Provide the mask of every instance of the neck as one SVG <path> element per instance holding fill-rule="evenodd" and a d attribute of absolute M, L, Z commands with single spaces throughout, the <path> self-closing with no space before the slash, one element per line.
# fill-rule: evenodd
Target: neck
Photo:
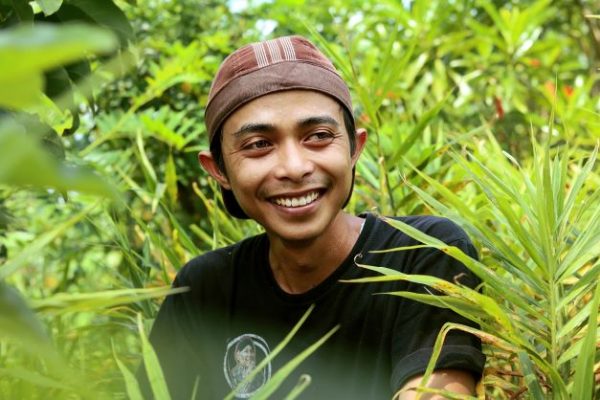
<path fill-rule="evenodd" d="M 319 284 L 332 274 L 349 255 L 360 233 L 363 219 L 345 213 L 341 211 L 325 232 L 315 239 L 299 242 L 289 242 L 269 236 L 270 243 L 269 260 L 274 276 L 280 287 L 287 293 L 298 294 L 306 292 Z"/>

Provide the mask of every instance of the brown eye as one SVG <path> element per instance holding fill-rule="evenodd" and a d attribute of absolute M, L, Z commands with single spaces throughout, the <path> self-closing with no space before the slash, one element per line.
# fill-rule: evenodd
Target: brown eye
<path fill-rule="evenodd" d="M 320 131 L 312 134 L 307 137 L 306 141 L 310 143 L 328 143 L 332 141 L 336 136 L 336 135 L 331 132 L 325 131 Z"/>
<path fill-rule="evenodd" d="M 243 148 L 245 150 L 262 150 L 268 148 L 271 144 L 266 140 L 257 140 L 244 145 Z"/>

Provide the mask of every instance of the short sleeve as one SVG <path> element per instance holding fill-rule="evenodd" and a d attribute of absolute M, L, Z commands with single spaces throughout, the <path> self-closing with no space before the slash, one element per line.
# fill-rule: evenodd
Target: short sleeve
<path fill-rule="evenodd" d="M 474 323 L 448 309 L 436 307 L 404 298 L 401 310 L 395 319 L 392 349 L 392 371 L 391 382 L 392 390 L 397 391 L 412 377 L 424 373 L 432 354 L 434 344 L 443 325 L 449 321 L 477 327 Z M 485 361 L 478 338 L 462 331 L 452 330 L 446 337 L 443 348 L 436 364 L 436 369 L 458 369 L 471 372 L 476 379 L 480 378 Z M 457 279 L 461 284 L 474 288 L 479 284 L 479 279 L 461 263 L 439 250 L 430 248 L 412 250 L 410 273 L 435 276 L 452 282 Z M 469 256 L 476 258 L 478 253 L 465 235 L 448 243 L 459 248 Z M 408 284 L 408 290 L 428 294 L 428 289 L 422 285 Z"/>

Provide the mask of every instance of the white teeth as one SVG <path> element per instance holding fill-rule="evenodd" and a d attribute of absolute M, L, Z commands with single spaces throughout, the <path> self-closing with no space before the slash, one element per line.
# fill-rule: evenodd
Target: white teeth
<path fill-rule="evenodd" d="M 299 207 L 307 205 L 315 201 L 319 196 L 318 192 L 314 191 L 304 196 L 292 198 L 277 198 L 273 200 L 277 205 L 286 207 L 291 208 Z"/>

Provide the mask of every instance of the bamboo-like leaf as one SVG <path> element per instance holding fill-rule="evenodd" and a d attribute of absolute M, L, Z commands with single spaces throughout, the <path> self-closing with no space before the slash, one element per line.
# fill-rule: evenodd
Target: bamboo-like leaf
<path fill-rule="evenodd" d="M 304 374 L 300 376 L 300 377 L 297 384 L 296 385 L 285 398 L 284 400 L 293 400 L 297 398 L 310 384 L 312 380 L 312 379 L 309 375 L 305 374 Z"/>
<path fill-rule="evenodd" d="M 478 237 L 483 240 L 485 245 L 492 250 L 500 257 L 506 259 L 509 263 L 509 265 L 518 267 L 510 271 L 521 277 L 523 281 L 528 283 L 539 291 L 543 291 L 543 281 L 535 274 L 529 274 L 525 272 L 531 270 L 493 230 L 489 228 L 483 220 L 471 210 L 463 204 L 463 200 L 443 185 L 420 171 L 416 170 L 417 173 L 439 192 L 443 195 L 445 199 L 459 211 L 460 215 L 455 215 L 456 218 L 463 221 L 467 226 L 465 226 L 469 233 L 474 234 Z M 409 183 L 406 183 L 426 201 L 440 211 L 444 215 L 448 215 L 447 207 L 416 186 Z M 455 156 L 452 157 L 468 171 L 469 171 L 479 185 L 484 185 L 483 181 L 475 177 L 475 173 L 469 170 L 463 160 Z M 511 218 L 516 219 L 513 214 Z"/>
<path fill-rule="evenodd" d="M 565 307 L 571 303 L 574 304 L 578 296 L 580 296 L 581 292 L 585 290 L 590 287 L 599 280 L 600 274 L 600 260 L 597 260 L 595 264 L 591 266 L 589 270 L 582 276 L 578 277 L 576 283 L 568 288 L 565 288 L 565 292 L 563 297 L 558 304 L 558 308 L 561 309 Z"/>
<path fill-rule="evenodd" d="M 81 211 L 55 227 L 49 231 L 41 235 L 37 238 L 15 257 L 7 261 L 0 269 L 0 282 L 11 274 L 28 263 L 33 258 L 39 256 L 41 250 L 57 238 L 63 235 L 70 228 L 90 214 L 98 205 L 94 203 L 86 207 Z"/>
<path fill-rule="evenodd" d="M 597 237 L 600 235 L 600 205 L 597 205 L 591 216 L 589 216 L 587 223 L 581 230 L 570 247 L 566 255 L 565 255 L 557 272 L 557 279 L 561 280 L 571 275 L 578 270 L 591 259 L 595 258 L 600 252 L 600 242 Z"/>
<path fill-rule="evenodd" d="M 160 363 L 152 346 L 148 340 L 144 331 L 141 315 L 138 314 L 138 320 L 137 322 L 139 335 L 141 339 L 143 360 L 144 365 L 153 394 L 156 399 L 170 400 L 171 399 Z"/>
<path fill-rule="evenodd" d="M 436 295 L 426 294 L 404 291 L 394 291 L 396 292 L 376 293 L 378 294 L 391 295 L 405 298 L 433 306 L 443 308 L 448 308 L 474 322 L 481 326 L 484 324 L 483 319 L 488 317 L 486 313 L 481 310 L 481 308 L 466 300 L 457 297 L 445 295 Z"/>
<path fill-rule="evenodd" d="M 597 342 L 598 316 L 598 310 L 600 303 L 600 284 L 597 283 L 593 298 L 592 297 L 586 334 L 579 352 L 579 356 L 576 363 L 575 374 L 573 382 L 573 386 L 572 399 L 591 400 L 594 392 L 595 379 L 594 379 Z"/>
<path fill-rule="evenodd" d="M 406 234 L 421 242 L 435 247 L 461 262 L 487 284 L 505 296 L 510 301 L 526 310 L 542 318 L 544 317 L 537 312 L 525 301 L 523 297 L 512 288 L 507 288 L 502 278 L 496 275 L 484 265 L 466 255 L 456 247 L 449 246 L 438 239 L 431 237 L 415 228 L 398 220 L 386 218 L 385 221 Z"/>
<path fill-rule="evenodd" d="M 113 356 L 117 363 L 119 370 L 120 370 L 124 380 L 128 398 L 130 400 L 143 400 L 143 396 L 140 389 L 139 384 L 135 376 L 119 359 L 113 347 Z"/>
<path fill-rule="evenodd" d="M 494 321 L 502 327 L 508 336 L 519 343 L 523 342 L 517 336 L 512 324 L 511 320 L 497 303 L 493 299 L 467 287 L 459 286 L 437 277 L 426 275 L 406 274 L 396 271 L 395 275 L 387 275 L 379 277 L 363 278 L 348 280 L 344 280 L 341 282 L 354 283 L 381 282 L 382 281 L 403 280 L 428 286 L 445 294 L 451 296 L 455 296 L 480 307 L 481 311 L 487 314 L 490 319 Z M 375 267 L 356 264 L 361 267 L 371 269 Z"/>
<path fill-rule="evenodd" d="M 529 397 L 535 400 L 544 400 L 545 398 L 536 374 L 535 368 L 529 357 L 527 353 L 521 351 L 517 353 L 523 370 L 524 378 L 526 384 L 528 389 Z"/>
<path fill-rule="evenodd" d="M 199 248 L 183 228 L 175 217 L 167 207 L 163 207 L 163 211 L 168 215 L 170 221 L 174 228 L 175 232 L 177 232 L 177 237 L 185 249 L 192 254 L 199 254 L 200 250 Z"/>
<path fill-rule="evenodd" d="M 591 314 L 593 304 L 590 302 L 578 310 L 576 314 L 570 317 L 568 321 L 561 327 L 556 336 L 557 340 L 560 340 L 566 337 L 572 338 L 576 336 L 572 335 L 574 330 L 581 326 L 581 324 L 588 320 Z"/>
<path fill-rule="evenodd" d="M 184 292 L 190 289 L 185 287 L 181 288 L 160 287 L 158 288 L 136 289 L 125 289 L 102 291 L 90 293 L 60 293 L 43 299 L 33 300 L 30 301 L 32 308 L 37 311 L 55 315 L 66 313 L 99 310 L 119 305 L 128 304 L 151 298 L 161 297 L 172 294 Z"/>
<path fill-rule="evenodd" d="M 396 164 L 407 152 L 412 147 L 422 134 L 424 130 L 439 113 L 450 97 L 451 93 L 448 93 L 445 98 L 440 101 L 432 108 L 423 114 L 423 115 L 419 120 L 406 139 L 402 141 L 401 146 L 397 149 L 395 151 L 390 161 L 392 165 Z"/>
<path fill-rule="evenodd" d="M 143 141 L 141 130 L 138 130 L 136 134 L 136 143 L 138 152 L 136 153 L 139 155 L 143 168 L 144 173 L 151 179 L 150 182 L 154 185 L 150 186 L 152 187 L 158 183 L 157 175 L 151 163 L 146 154 L 145 150 L 144 139 Z"/>
<path fill-rule="evenodd" d="M 176 167 L 174 162 L 172 153 L 170 151 L 165 166 L 165 183 L 169 201 L 171 205 L 177 204 L 178 195 L 177 178 L 177 174 Z"/>
<path fill-rule="evenodd" d="M 274 374 L 268 383 L 253 395 L 253 399 L 258 400 L 268 399 L 279 387 L 283 382 L 306 358 L 312 354 L 321 346 L 339 329 L 339 325 L 332 329 L 316 342 L 303 351 L 287 363 Z"/>
<path fill-rule="evenodd" d="M 510 187 L 495 173 L 484 166 L 481 162 L 474 158 L 472 159 L 472 163 L 467 165 L 465 160 L 451 153 L 451 157 L 465 169 L 486 195 L 490 201 L 505 217 L 502 221 L 508 224 L 518 238 L 520 243 L 524 246 L 538 267 L 538 272 L 542 274 L 546 274 L 542 267 L 544 265 L 544 261 L 541 256 L 540 251 L 531 239 L 531 232 L 526 232 L 522 225 L 521 219 L 514 212 L 512 207 L 515 203 L 521 205 L 521 209 L 525 211 L 530 222 L 536 220 L 535 215 L 524 203 L 523 196 Z M 522 266 L 523 262 L 517 259 L 511 259 L 511 264 L 518 266 Z M 497 242 L 492 242 L 497 246 L 502 246 L 502 241 Z M 521 269 L 525 271 L 531 268 Z M 507 253 L 502 250 L 502 254 Z M 508 169 L 508 165 L 504 165 Z"/>

